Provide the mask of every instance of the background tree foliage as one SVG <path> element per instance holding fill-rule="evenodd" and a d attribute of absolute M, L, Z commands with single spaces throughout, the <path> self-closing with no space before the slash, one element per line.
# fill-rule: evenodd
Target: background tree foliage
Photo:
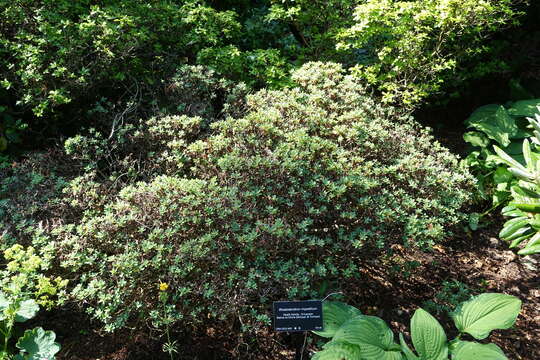
<path fill-rule="evenodd" d="M 0 12 L 3 19 L 1 29 L 3 87 L 14 90 L 20 105 L 29 106 L 37 117 L 49 115 L 55 107 L 74 102 L 74 106 L 89 105 L 94 99 L 118 92 L 136 96 L 146 87 L 153 85 L 171 73 L 184 57 L 191 57 L 204 47 L 217 46 L 239 38 L 241 27 L 234 12 L 230 11 L 219 12 L 199 1 L 141 1 L 137 0 L 121 1 L 18 1 L 3 1 Z"/>
<path fill-rule="evenodd" d="M 0 5 L 0 78 L 2 87 L 8 91 L 4 105 L 23 114 L 32 131 L 45 135 L 73 132 L 85 124 L 93 124 L 93 114 L 101 109 L 104 101 L 114 105 L 114 112 L 121 113 L 128 107 L 133 115 L 149 108 L 164 79 L 170 77 L 179 65 L 186 63 L 208 65 L 219 73 L 257 88 L 267 86 L 277 88 L 289 85 L 288 76 L 289 70 L 311 60 L 331 60 L 355 67 L 357 76 L 364 78 L 389 100 L 413 105 L 434 94 L 441 95 L 448 84 L 454 84 L 506 68 L 502 61 L 485 59 L 495 49 L 488 42 L 490 35 L 515 23 L 519 12 L 513 5 L 519 0 L 490 1 L 461 1 L 439 0 L 420 1 L 368 0 L 297 1 L 293 0 L 226 1 L 180 0 L 140 1 L 53 1 L 1 0 Z"/>
<path fill-rule="evenodd" d="M 338 48 L 351 49 L 361 52 L 363 58 L 355 68 L 355 73 L 377 87 L 382 91 L 384 100 L 392 102 L 398 101 L 407 105 L 415 105 L 423 100 L 463 81 L 506 69 L 507 65 L 497 57 L 491 58 L 494 50 L 485 40 L 487 36 L 503 28 L 516 24 L 516 13 L 513 0 L 491 1 L 436 0 L 418 1 L 368 0 L 356 7 L 354 14 L 355 23 L 349 28 L 339 33 Z"/>

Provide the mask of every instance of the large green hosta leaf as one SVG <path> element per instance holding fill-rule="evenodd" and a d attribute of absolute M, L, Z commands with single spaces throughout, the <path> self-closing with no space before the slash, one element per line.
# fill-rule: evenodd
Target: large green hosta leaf
<path fill-rule="evenodd" d="M 444 360 L 448 358 L 447 337 L 442 327 L 436 319 L 423 309 L 417 309 L 411 320 L 411 335 L 414 346 L 421 359 L 438 360 Z"/>
<path fill-rule="evenodd" d="M 527 100 L 523 100 L 514 102 L 511 107 L 508 111 L 509 114 L 513 116 L 526 117 L 532 117 L 538 112 L 538 108 L 537 108 L 540 104 L 540 99 L 531 99 Z"/>
<path fill-rule="evenodd" d="M 55 342 L 56 335 L 51 331 L 45 331 L 40 327 L 30 330 L 26 330 L 23 337 L 19 339 L 16 345 L 20 352 L 15 358 L 15 360 L 54 360 L 56 354 L 60 349 L 60 345 Z"/>
<path fill-rule="evenodd" d="M 337 342 L 333 341 L 328 343 L 324 346 L 324 350 L 316 353 L 312 358 L 312 360 L 363 360 L 360 356 L 360 350 L 359 346 L 342 342 Z"/>
<path fill-rule="evenodd" d="M 465 120 L 465 124 L 469 127 L 474 127 L 475 123 L 487 121 L 493 118 L 501 105 L 495 104 L 489 104 L 480 107 L 475 110 L 467 120 Z"/>
<path fill-rule="evenodd" d="M 498 346 L 494 344 L 483 344 L 472 342 L 460 341 L 452 352 L 452 360 L 508 360 L 506 356 Z"/>
<path fill-rule="evenodd" d="M 458 329 L 461 333 L 467 333 L 480 340 L 486 338 L 492 330 L 499 329 L 508 329 L 514 324 L 521 308 L 521 301 L 516 297 L 504 294 L 487 293 L 478 296 L 462 304 L 452 313 L 452 317 Z"/>
<path fill-rule="evenodd" d="M 330 338 L 334 336 L 336 332 L 344 323 L 353 318 L 361 314 L 360 310 L 359 310 L 354 307 L 341 302 L 329 301 L 325 301 L 323 304 L 323 331 L 314 331 L 314 333 L 320 336 Z"/>
<path fill-rule="evenodd" d="M 538 245 L 527 246 L 519 251 L 518 252 L 519 255 L 523 255 L 523 256 L 535 254 L 539 254 L 540 252 L 540 244 L 536 244 Z"/>
<path fill-rule="evenodd" d="M 336 333 L 333 339 L 335 341 L 345 342 L 359 346 L 361 359 L 364 360 L 402 360 L 401 347 L 393 342 L 393 333 L 382 319 L 376 317 L 360 315 L 346 322 Z"/>
<path fill-rule="evenodd" d="M 515 119 L 511 117 L 503 106 L 491 104 L 478 108 L 469 118 L 466 122 L 469 128 L 472 127 L 483 132 L 490 138 L 496 141 L 501 145 L 505 147 L 511 144 L 510 137 L 517 133 L 518 129 Z"/>

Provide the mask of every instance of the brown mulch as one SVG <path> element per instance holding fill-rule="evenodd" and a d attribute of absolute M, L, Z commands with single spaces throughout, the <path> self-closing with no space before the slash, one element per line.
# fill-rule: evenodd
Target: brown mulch
<path fill-rule="evenodd" d="M 343 301 L 356 306 L 365 313 L 380 316 L 390 325 L 396 335 L 400 332 L 409 335 L 408 330 L 410 318 L 416 309 L 435 297 L 445 280 L 457 280 L 465 284 L 476 293 L 487 292 L 500 292 L 518 296 L 523 302 L 522 311 L 514 328 L 508 330 L 494 331 L 488 340 L 500 346 L 511 360 L 540 360 L 540 257 L 528 259 L 517 256 L 495 237 L 501 219 L 495 219 L 496 223 L 483 230 L 471 233 L 464 232 L 448 243 L 436 246 L 434 250 L 427 253 L 394 245 L 395 255 L 391 258 L 367 261 L 361 266 L 361 273 L 357 281 L 342 284 Z M 238 330 L 214 324 L 209 326 L 204 333 L 176 332 L 173 338 L 178 341 L 179 352 L 173 358 L 180 360 L 256 359 L 267 360 L 299 360 L 303 349 L 303 359 L 307 360 L 316 348 L 317 338 L 310 334 L 304 347 L 304 335 L 275 333 L 269 328 L 250 335 L 241 335 Z M 99 324 L 91 323 L 86 316 L 76 311 L 63 310 L 48 314 L 43 320 L 46 327 L 55 330 L 63 347 L 58 360 L 161 360 L 170 359 L 162 351 L 160 339 L 148 333 L 125 331 L 113 335 L 99 332 Z M 392 268 L 391 264 L 415 261 L 417 266 L 406 273 Z M 437 315 L 450 336 L 454 335 L 452 322 L 446 317 Z"/>
<path fill-rule="evenodd" d="M 514 328 L 508 330 L 494 331 L 488 339 L 501 347 L 509 359 L 522 360 L 540 360 L 540 257 L 523 258 L 508 250 L 506 245 L 498 240 L 496 235 L 487 231 L 473 233 L 445 246 L 436 246 L 432 253 L 423 253 L 399 249 L 401 256 L 410 261 L 417 261 L 422 264 L 407 278 L 400 277 L 390 274 L 379 263 L 364 272 L 369 281 L 364 282 L 359 294 L 351 303 L 364 304 L 358 307 L 363 310 L 375 304 L 375 314 L 385 319 L 392 327 L 394 331 L 408 333 L 409 321 L 415 310 L 425 302 L 433 299 L 441 287 L 441 283 L 446 280 L 457 280 L 465 284 L 477 294 L 484 292 L 497 292 L 515 295 L 523 301 L 522 311 Z M 449 334 L 456 335 L 451 331 L 455 328 L 447 315 L 441 321 Z M 499 229 L 498 224 L 491 227 Z"/>

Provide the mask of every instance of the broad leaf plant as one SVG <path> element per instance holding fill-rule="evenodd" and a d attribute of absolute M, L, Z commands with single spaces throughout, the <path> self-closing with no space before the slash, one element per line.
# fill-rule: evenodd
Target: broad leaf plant
<path fill-rule="evenodd" d="M 494 149 L 500 160 L 508 166 L 508 171 L 519 181 L 511 189 L 511 202 L 502 210 L 502 214 L 511 218 L 504 225 L 499 234 L 500 238 L 508 242 L 511 248 L 521 247 L 517 254 L 528 255 L 540 253 L 540 150 L 540 115 L 536 114 L 534 118 L 528 118 L 530 124 L 533 129 L 533 135 L 527 139 L 523 140 L 522 148 L 524 161 L 520 162 L 506 152 L 494 145 Z"/>
<path fill-rule="evenodd" d="M 31 247 L 25 249 L 20 245 L 15 245 L 4 251 L 4 257 L 6 261 L 4 270 L 0 271 L 0 360 L 54 360 L 61 346 L 55 342 L 56 334 L 51 331 L 46 331 L 40 327 L 25 331 L 22 337 L 14 339 L 17 325 L 25 322 L 35 317 L 41 306 L 49 308 L 57 302 L 52 300 L 52 296 L 57 296 L 67 284 L 67 281 L 60 278 L 50 279 L 41 273 L 44 267 L 44 263 L 41 257 L 37 255 Z"/>
<path fill-rule="evenodd" d="M 449 340 L 442 326 L 433 316 L 423 309 L 417 309 L 411 320 L 411 334 L 413 349 L 407 344 L 403 334 L 399 334 L 399 344 L 394 341 L 394 334 L 383 320 L 374 316 L 363 315 L 358 309 L 340 302 L 323 302 L 324 330 L 313 333 L 331 340 L 322 349 L 314 355 L 313 360 L 479 360 L 503 360 L 508 358 L 497 345 L 463 340 L 462 338 L 466 333 L 478 341 L 488 337 L 491 331 L 498 329 L 508 329 L 514 324 L 521 308 L 521 301 L 513 296 L 494 293 L 484 293 L 459 305 L 451 315 L 459 334 L 456 338 Z"/>

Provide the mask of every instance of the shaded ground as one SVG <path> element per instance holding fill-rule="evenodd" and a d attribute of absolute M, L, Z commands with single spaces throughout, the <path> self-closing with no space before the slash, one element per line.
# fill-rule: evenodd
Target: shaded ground
<path fill-rule="evenodd" d="M 401 332 L 408 334 L 409 321 L 415 309 L 432 299 L 440 292 L 443 280 L 457 280 L 465 284 L 472 293 L 491 292 L 501 292 L 518 296 L 523 302 L 523 309 L 514 329 L 496 331 L 487 339 L 499 345 L 511 360 L 540 360 L 540 279 L 534 265 L 540 268 L 540 258 L 524 259 L 507 250 L 505 244 L 497 240 L 495 230 L 500 227 L 499 218 L 484 230 L 473 233 L 463 233 L 442 246 L 436 246 L 433 252 L 425 253 L 395 247 L 395 255 L 391 258 L 367 262 L 362 267 L 362 274 L 357 282 L 347 284 L 343 290 L 344 301 L 358 307 L 365 313 L 381 316 L 396 333 Z M 300 359 L 303 346 L 303 359 L 308 359 L 316 346 L 317 339 L 313 336 L 308 337 L 304 348 L 304 335 L 277 334 L 268 329 L 243 337 L 235 329 L 209 325 L 205 333 L 178 333 L 173 337 L 178 340 L 179 352 L 174 359 L 204 360 L 221 359 Z M 161 350 L 161 341 L 148 333 L 134 333 L 127 331 L 115 335 L 99 333 L 97 324 L 92 324 L 85 316 L 73 311 L 62 310 L 47 315 L 44 324 L 54 329 L 63 348 L 58 359 L 63 360 L 134 360 L 169 359 Z M 453 325 L 443 313 L 438 317 L 452 337 Z M 399 262 L 406 267 L 395 267 Z"/>

